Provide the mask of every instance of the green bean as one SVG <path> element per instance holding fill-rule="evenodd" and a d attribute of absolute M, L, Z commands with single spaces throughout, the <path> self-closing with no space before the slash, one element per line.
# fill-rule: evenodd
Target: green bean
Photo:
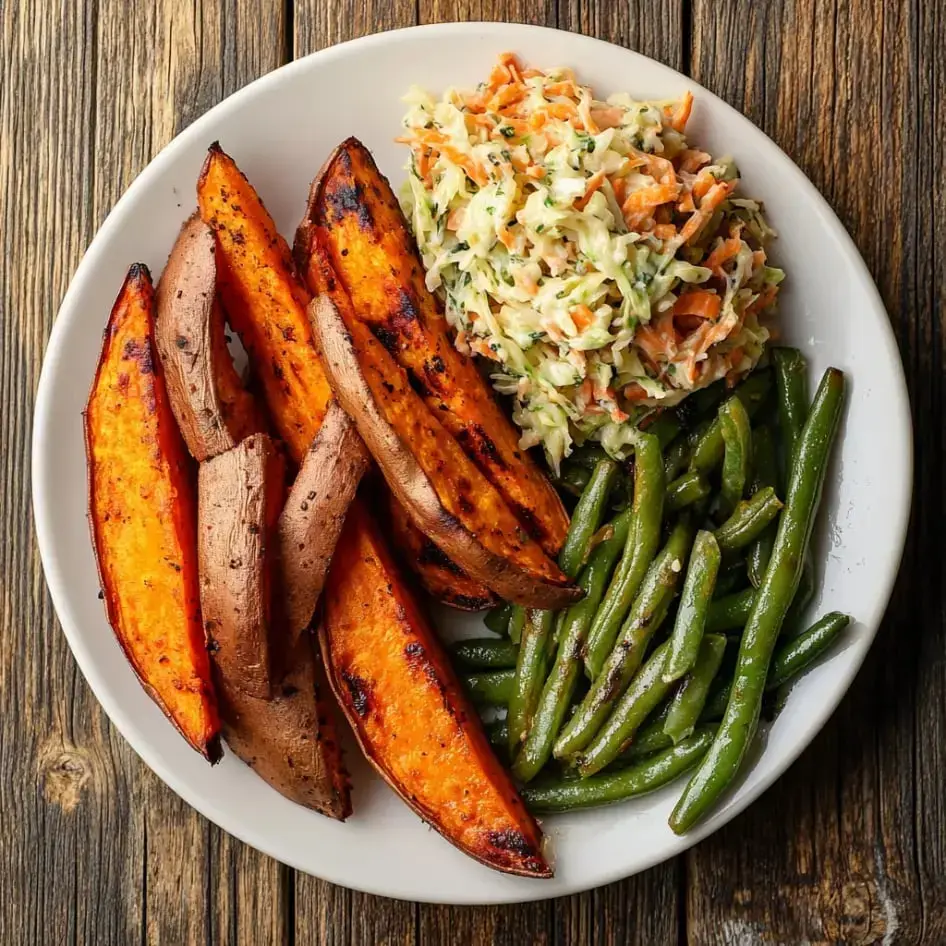
<path fill-rule="evenodd" d="M 753 439 L 753 473 L 752 492 L 756 493 L 764 487 L 776 487 L 778 478 L 778 472 L 774 438 L 771 427 L 766 423 L 754 430 Z M 747 571 L 750 582 L 755 588 L 759 587 L 770 556 L 775 537 L 777 526 L 773 523 L 752 543 L 747 554 Z"/>
<path fill-rule="evenodd" d="M 510 619 L 514 605 L 508 602 L 503 602 L 498 605 L 487 612 L 484 618 L 484 623 L 489 630 L 497 634 L 504 636 L 508 635 Z"/>
<path fill-rule="evenodd" d="M 562 466 L 561 474 L 557 483 L 567 492 L 573 496 L 580 497 L 590 481 L 591 473 L 586 467 L 578 464 L 566 464 Z"/>
<path fill-rule="evenodd" d="M 585 597 L 565 611 L 560 641 L 554 664 L 541 693 L 532 726 L 514 762 L 513 772 L 523 782 L 528 782 L 537 774 L 550 758 L 553 746 L 569 708 L 581 675 L 581 654 L 587 630 L 596 612 L 618 557 L 625 543 L 633 512 L 628 508 L 611 522 L 611 535 L 596 547 L 578 580 L 579 587 L 585 592 Z"/>
<path fill-rule="evenodd" d="M 515 667 L 518 648 L 512 641 L 490 638 L 475 638 L 455 642 L 449 649 L 456 664 L 461 668 L 468 670 L 503 669 Z"/>
<path fill-rule="evenodd" d="M 709 424 L 694 445 L 690 463 L 690 469 L 708 476 L 723 460 L 725 448 L 719 416 Z M 755 415 L 769 393 L 772 381 L 771 372 L 763 369 L 754 371 L 735 391 L 733 397 L 738 398 L 751 418 Z"/>
<path fill-rule="evenodd" d="M 807 630 L 798 636 L 782 645 L 774 655 L 766 684 L 766 690 L 774 690 L 799 674 L 818 658 L 850 623 L 852 618 L 840 612 L 832 612 L 825 615 Z"/>
<path fill-rule="evenodd" d="M 770 350 L 775 376 L 780 430 L 783 438 L 784 460 L 786 470 L 791 469 L 794 451 L 807 417 L 810 403 L 808 388 L 808 368 L 805 358 L 796 348 L 777 347 Z"/>
<path fill-rule="evenodd" d="M 710 414 L 715 414 L 718 406 L 725 396 L 726 392 L 726 381 L 718 381 L 687 396 L 674 410 L 684 430 L 690 430 Z"/>
<path fill-rule="evenodd" d="M 513 606 L 509 623 L 508 634 L 510 641 L 516 645 L 520 644 L 525 621 L 526 613 L 524 608 L 520 606 Z"/>
<path fill-rule="evenodd" d="M 617 771 L 604 773 L 585 779 L 552 778 L 525 787 L 520 794 L 527 807 L 536 814 L 563 812 L 596 807 L 611 804 L 656 790 L 674 780 L 698 762 L 712 743 L 715 727 L 703 727 L 691 737 L 674 747 L 668 748 L 636 764 L 625 767 Z"/>
<path fill-rule="evenodd" d="M 668 446 L 679 434 L 683 428 L 681 423 L 674 411 L 664 411 L 646 429 L 646 433 L 656 438 L 661 450 Z"/>
<path fill-rule="evenodd" d="M 587 443 L 582 446 L 575 449 L 568 458 L 569 464 L 576 464 L 585 468 L 591 473 L 599 461 L 610 459 L 603 447 L 598 444 Z"/>
<path fill-rule="evenodd" d="M 787 637 L 794 637 L 804 626 L 802 622 L 804 614 L 814 595 L 816 588 L 812 558 L 809 552 L 804 558 L 801 577 L 798 588 L 796 592 L 782 628 L 783 635 Z"/>
<path fill-rule="evenodd" d="M 800 635 L 782 645 L 773 657 L 766 682 L 765 692 L 780 691 L 823 653 L 850 622 L 851 618 L 838 612 L 833 612 L 826 615 Z M 716 722 L 723 718 L 731 692 L 731 680 L 711 692 L 700 718 L 701 722 Z"/>
<path fill-rule="evenodd" d="M 729 516 L 742 498 L 746 487 L 751 456 L 751 421 L 744 405 L 738 397 L 732 397 L 721 406 L 719 416 L 724 444 L 724 453 L 721 478 L 720 507 L 723 516 Z"/>
<path fill-rule="evenodd" d="M 666 483 L 672 483 L 679 475 L 685 471 L 691 454 L 691 447 L 686 437 L 680 437 L 673 442 L 664 453 L 664 474 Z"/>
<path fill-rule="evenodd" d="M 512 694 L 514 671 L 510 669 L 461 674 L 461 678 L 474 704 L 478 706 L 503 706 L 507 705 Z"/>
<path fill-rule="evenodd" d="M 669 683 L 681 678 L 692 668 L 697 659 L 721 559 L 720 549 L 712 532 L 700 531 L 696 536 L 690 556 L 690 561 L 680 599 L 673 631 L 670 641 L 670 652 L 664 671 L 664 681 Z"/>
<path fill-rule="evenodd" d="M 698 722 L 705 705 L 710 687 L 721 666 L 726 646 L 726 638 L 721 635 L 709 634 L 703 637 L 695 664 L 678 689 L 673 699 L 664 727 L 665 732 L 675 744 L 691 734 Z"/>
<path fill-rule="evenodd" d="M 665 733 L 664 727 L 673 701 L 664 702 L 662 709 L 647 720 L 635 735 L 631 743 L 624 751 L 620 757 L 620 761 L 632 762 L 668 747 L 673 744 L 669 736 Z"/>
<path fill-rule="evenodd" d="M 689 520 L 684 518 L 677 524 L 664 547 L 649 568 L 617 641 L 585 698 L 564 728 L 554 746 L 554 755 L 560 759 L 573 757 L 591 741 L 640 666 L 650 640 L 665 618 L 687 558 L 693 533 Z"/>
<path fill-rule="evenodd" d="M 686 507 L 700 502 L 708 497 L 710 493 L 709 483 L 699 474 L 691 471 L 683 474 L 667 485 L 665 500 L 665 511 L 670 512 L 676 512 Z"/>
<path fill-rule="evenodd" d="M 711 689 L 699 718 L 700 723 L 720 722 L 724 717 L 732 690 L 732 680 L 730 679 Z"/>
<path fill-rule="evenodd" d="M 734 557 L 723 562 L 714 591 L 714 599 L 719 599 L 743 590 L 748 584 L 745 561 Z"/>
<path fill-rule="evenodd" d="M 772 487 L 765 487 L 757 492 L 748 500 L 739 502 L 729 519 L 716 529 L 715 536 L 721 552 L 728 553 L 747 547 L 756 540 L 774 520 L 783 506 Z"/>
<path fill-rule="evenodd" d="M 747 621 L 756 597 L 755 589 L 747 588 L 742 591 L 714 600 L 708 609 L 705 632 L 719 632 L 743 628 Z"/>
<path fill-rule="evenodd" d="M 591 742 L 577 757 L 577 766 L 582 777 L 593 775 L 615 760 L 631 743 L 636 732 L 645 720 L 668 694 L 672 683 L 665 680 L 666 659 L 670 651 L 670 641 L 665 641 L 656 648 L 631 681 L 624 693 Z"/>
<path fill-rule="evenodd" d="M 605 458 L 597 463 L 586 488 L 572 515 L 570 525 L 564 542 L 558 557 L 558 563 L 562 571 L 570 578 L 574 578 L 578 573 L 586 557 L 587 546 L 601 524 L 608 496 L 618 471 L 615 461 Z"/>
<path fill-rule="evenodd" d="M 595 678 L 611 649 L 626 614 L 632 604 L 647 570 L 658 548 L 664 503 L 664 481 L 661 452 L 656 438 L 649 434 L 641 434 L 635 446 L 635 485 L 632 522 L 620 563 L 588 633 L 584 659 L 586 672 L 591 679 Z"/>
<path fill-rule="evenodd" d="M 516 666 L 515 681 L 509 702 L 508 723 L 510 752 L 513 758 L 531 726 L 533 715 L 548 671 L 555 617 L 554 611 L 531 610 L 522 632 Z M 597 531 L 605 511 L 610 490 L 617 471 L 617 464 L 608 458 L 599 461 L 572 515 L 568 532 L 558 558 L 559 566 L 568 578 L 574 578 L 580 570 L 590 541 Z"/>
<path fill-rule="evenodd" d="M 785 508 L 781 517 L 772 555 L 741 640 L 731 695 L 719 730 L 711 748 L 687 786 L 670 819 L 671 828 L 678 833 L 686 832 L 707 813 L 736 777 L 757 728 L 769 665 L 780 629 L 800 581 L 803 559 L 819 503 L 832 446 L 837 432 L 844 398 L 844 374 L 830 367 L 823 377 L 807 420 L 795 448 Z"/>

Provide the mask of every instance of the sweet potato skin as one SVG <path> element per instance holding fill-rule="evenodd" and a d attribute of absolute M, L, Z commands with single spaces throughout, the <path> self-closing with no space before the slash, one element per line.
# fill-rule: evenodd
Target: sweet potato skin
<path fill-rule="evenodd" d="M 376 528 L 360 504 L 352 509 L 337 548 L 326 588 L 321 642 L 329 681 L 367 758 L 397 793 L 422 818 L 464 852 L 496 870 L 532 877 L 550 877 L 552 872 L 542 853 L 542 833 L 525 809 L 509 777 L 492 752 L 474 709 L 469 703 L 435 635 L 397 571 Z"/>
<path fill-rule="evenodd" d="M 200 610 L 194 482 L 193 468 L 173 415 L 154 339 L 154 295 L 149 271 L 140 263 L 130 269 L 109 318 L 100 358 L 84 416 L 88 472 L 90 525 L 107 617 L 128 659 L 143 686 L 193 748 L 213 763 L 220 759 L 220 724 Z"/>
<path fill-rule="evenodd" d="M 325 418 L 300 467 L 279 518 L 278 533 L 280 576 L 283 604 L 289 638 L 293 645 L 310 625 L 348 508 L 354 499 L 360 480 L 370 464 L 370 457 L 352 421 L 334 400 L 329 406 Z"/>
<path fill-rule="evenodd" d="M 349 294 L 356 316 L 367 324 L 401 366 L 407 370 L 429 408 L 501 494 L 529 532 L 551 557 L 558 554 L 570 523 L 557 491 L 519 444 L 519 434 L 503 412 L 473 361 L 453 346 L 446 321 L 434 296 L 428 291 L 418 250 L 392 190 L 362 142 L 350 137 L 331 155 L 311 189 L 305 220 L 298 232 L 295 245 L 296 260 L 305 263 L 313 237 L 317 234 L 337 276 Z"/>
<path fill-rule="evenodd" d="M 406 508 L 413 521 L 460 567 L 504 598 L 529 607 L 556 609 L 575 601 L 582 594 L 524 531 L 497 491 L 474 466 L 410 387 L 406 375 L 366 327 L 352 315 L 350 303 L 318 251 L 311 256 L 310 280 L 316 267 L 323 292 L 310 306 L 310 316 L 325 366 L 340 402 L 358 426 L 361 435 L 395 496 Z"/>
<path fill-rule="evenodd" d="M 274 425 L 296 462 L 300 462 L 320 427 L 332 395 L 313 346 L 312 334 L 305 311 L 310 295 L 296 275 L 290 251 L 265 206 L 231 157 L 215 143 L 209 151 L 198 181 L 198 202 L 201 219 L 212 228 L 216 238 L 219 289 L 232 327 L 238 332 L 258 375 Z"/>
<path fill-rule="evenodd" d="M 215 655 L 217 690 L 219 694 L 224 736 L 230 749 L 268 783 L 288 799 L 332 818 L 343 820 L 351 814 L 350 783 L 343 766 L 331 708 L 324 699 L 325 683 L 311 635 L 307 630 L 280 662 L 289 667 L 288 673 L 274 685 L 271 699 L 263 700 L 247 694 L 222 671 L 222 667 L 233 664 L 220 649 Z"/>
<path fill-rule="evenodd" d="M 422 588 L 435 600 L 457 609 L 467 611 L 480 611 L 492 607 L 498 600 L 495 594 L 484 585 L 469 576 L 447 556 L 440 549 L 436 544 L 413 525 L 404 507 L 394 497 L 388 488 L 382 487 L 382 496 L 379 503 L 381 516 L 396 551 L 400 551 L 405 562 L 417 577 Z"/>
<path fill-rule="evenodd" d="M 264 420 L 238 376 L 227 348 L 224 317 L 216 296 L 215 242 L 213 233 L 195 214 L 185 222 L 172 250 L 156 291 L 156 342 L 174 415 L 191 455 L 199 462 L 230 449 L 250 434 L 264 429 Z"/>
<path fill-rule="evenodd" d="M 271 600 L 278 519 L 285 494 L 285 463 L 281 452 L 268 436 L 259 434 L 250 436 L 230 450 L 200 464 L 198 480 L 198 542 L 201 606 L 211 653 L 230 686 L 258 699 L 270 699 L 273 674 L 270 655 L 273 620 Z"/>

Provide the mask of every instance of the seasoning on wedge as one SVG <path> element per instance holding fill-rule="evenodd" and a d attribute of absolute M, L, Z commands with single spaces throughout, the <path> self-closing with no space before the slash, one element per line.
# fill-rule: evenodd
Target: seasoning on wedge
<path fill-rule="evenodd" d="M 484 583 L 504 599 L 535 608 L 558 609 L 578 599 L 582 593 L 545 554 L 537 542 L 528 535 L 496 489 L 474 465 L 410 386 L 406 373 L 362 322 L 353 316 L 350 301 L 315 245 L 308 278 L 316 280 L 323 292 L 310 306 L 310 316 L 323 361 L 339 401 L 355 422 L 362 437 L 393 492 L 422 531 L 472 577 Z"/>
<path fill-rule="evenodd" d="M 329 681 L 368 760 L 413 810 L 464 852 L 496 870 L 533 877 L 550 877 L 552 872 L 542 853 L 542 835 L 522 803 L 511 780 L 494 755 L 481 724 L 435 634 L 396 569 L 375 526 L 359 503 L 352 509 L 338 545 L 326 589 L 321 640 Z"/>
<path fill-rule="evenodd" d="M 196 750 L 213 763 L 221 757 L 218 714 L 200 611 L 195 498 L 193 469 L 173 414 L 155 344 L 155 304 L 150 274 L 145 266 L 136 263 L 130 269 L 110 315 L 100 357 L 84 417 L 88 470 L 89 518 L 107 616 L 121 646 L 146 691 Z"/>
<path fill-rule="evenodd" d="M 433 295 L 428 291 L 418 251 L 388 181 L 379 171 L 369 151 L 356 138 L 348 138 L 330 157 L 311 187 L 306 216 L 296 235 L 295 254 L 301 272 L 305 272 L 316 233 L 338 279 L 350 297 L 356 317 L 366 324 L 408 374 L 426 404 L 477 467 L 498 490 L 529 533 L 554 557 L 560 549 L 568 529 L 568 518 L 556 490 L 519 444 L 519 433 L 505 415 L 473 361 L 454 348 L 447 323 Z"/>

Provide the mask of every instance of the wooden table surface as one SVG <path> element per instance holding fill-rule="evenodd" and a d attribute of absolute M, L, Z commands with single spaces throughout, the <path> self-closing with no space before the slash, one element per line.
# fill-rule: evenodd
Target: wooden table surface
<path fill-rule="evenodd" d="M 946 12 L 937 0 L 343 0 L 0 0 L 0 526 L 0 944 L 116 943 L 559 944 L 946 943 L 946 643 L 943 582 L 943 327 L 946 275 Z M 626 881 L 581 896 L 510 908 L 451 908 L 398 902 L 354 893 L 292 871 L 227 836 L 185 805 L 144 766 L 111 726 L 75 666 L 45 590 L 32 527 L 29 485 L 31 413 L 44 347 L 61 298 L 81 256 L 111 206 L 151 158 L 179 131 L 225 96 L 290 59 L 359 35 L 420 22 L 477 19 L 526 21 L 580 31 L 632 48 L 689 74 L 739 109 L 777 141 L 825 195 L 855 239 L 883 294 L 905 363 L 917 427 L 915 516 L 897 592 L 870 658 L 832 721 L 790 772 L 743 816 L 687 854 Z"/>

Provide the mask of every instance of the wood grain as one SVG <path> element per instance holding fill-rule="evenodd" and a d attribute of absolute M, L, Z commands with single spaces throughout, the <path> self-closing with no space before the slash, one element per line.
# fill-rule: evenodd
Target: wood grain
<path fill-rule="evenodd" d="M 946 573 L 940 535 L 944 512 L 943 390 L 946 215 L 946 15 L 940 0 L 257 0 L 36 0 L 28 6 L 0 0 L 0 395 L 6 408 L 0 415 L 0 816 L 0 943 L 87 943 L 552 944 L 946 943 Z M 915 520 L 900 581 L 877 646 L 835 718 L 785 778 L 741 818 L 683 858 L 593 893 L 520 907 L 456 908 L 401 903 L 351 892 L 291 871 L 227 836 L 189 809 L 141 764 L 108 723 L 73 663 L 45 592 L 32 532 L 28 481 L 32 404 L 46 338 L 68 280 L 97 226 L 131 180 L 171 137 L 223 97 L 291 57 L 377 30 L 450 19 L 495 19 L 555 25 L 616 41 L 692 74 L 759 124 L 799 163 L 842 217 L 879 284 L 903 353 L 917 425 Z"/>
<path fill-rule="evenodd" d="M 693 76 L 746 113 L 792 156 L 827 198 L 854 237 L 881 290 L 900 341 L 917 418 L 917 510 L 922 511 L 912 535 L 896 595 L 872 655 L 832 723 L 784 779 L 746 814 L 695 850 L 687 859 L 689 937 L 698 943 L 812 942 L 942 942 L 944 935 L 944 743 L 942 586 L 928 572 L 942 557 L 932 551 L 942 519 L 942 265 L 935 246 L 943 238 L 942 208 L 943 138 L 942 66 L 934 66 L 943 39 L 944 17 L 934 4 L 799 0 L 787 5 L 697 1 L 693 7 Z M 736 49 L 748 50 L 744 62 L 731 54 Z"/>

